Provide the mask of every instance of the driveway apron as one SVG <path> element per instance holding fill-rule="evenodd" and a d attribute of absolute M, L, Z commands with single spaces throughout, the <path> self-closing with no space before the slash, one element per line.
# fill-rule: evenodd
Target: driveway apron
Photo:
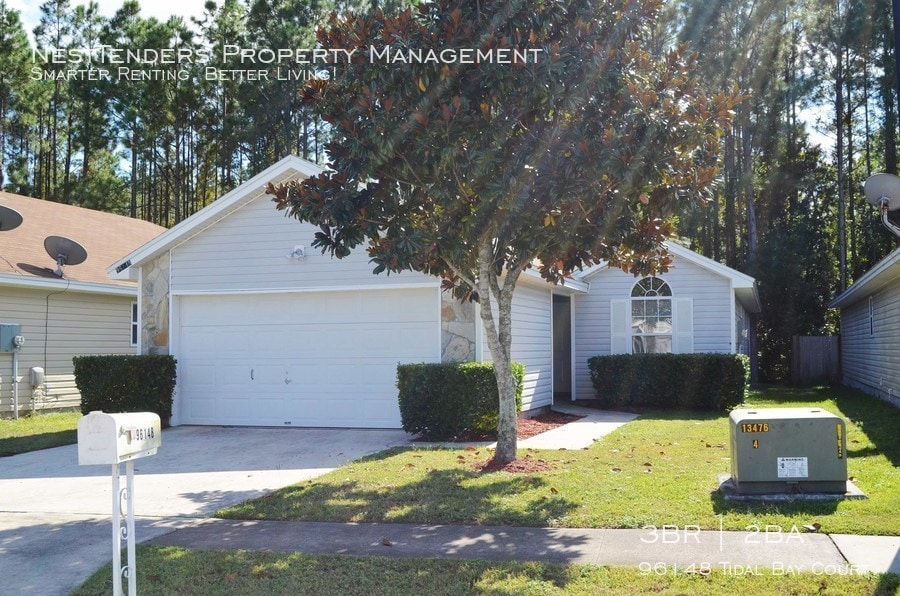
<path fill-rule="evenodd" d="M 327 472 L 350 461 L 389 447 L 407 443 L 409 436 L 398 430 L 314 429 L 280 429 L 221 427 L 178 427 L 164 431 L 159 454 L 135 461 L 134 503 L 136 518 L 136 541 L 143 542 L 212 515 L 217 510 Z M 3 594 L 67 594 L 111 558 L 111 525 L 112 495 L 110 466 L 78 466 L 76 445 L 72 445 L 0 459 L 0 574 Z"/>

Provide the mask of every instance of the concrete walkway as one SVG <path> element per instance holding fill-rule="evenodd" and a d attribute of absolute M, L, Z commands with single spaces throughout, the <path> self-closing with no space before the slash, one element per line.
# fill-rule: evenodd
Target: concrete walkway
<path fill-rule="evenodd" d="M 620 412 L 605 411 L 567 404 L 553 405 L 553 411 L 580 416 L 583 418 L 518 442 L 518 447 L 540 449 L 583 449 L 591 446 L 596 441 L 628 422 L 637 418 L 636 414 Z"/>
<path fill-rule="evenodd" d="M 761 533 L 722 531 L 702 531 L 690 528 L 672 529 L 565 529 L 475 526 L 439 526 L 404 524 L 352 524 L 312 522 L 253 521 L 206 519 L 191 526 L 151 540 L 149 544 L 197 549 L 224 550 L 242 549 L 275 552 L 329 553 L 367 556 L 536 561 L 606 565 L 632 565 L 647 569 L 689 570 L 718 569 L 731 574 L 759 573 L 771 569 L 778 573 L 808 572 L 821 575 L 875 572 L 900 572 L 900 537 L 870 537 L 791 532 Z"/>
<path fill-rule="evenodd" d="M 637 414 L 602 410 L 562 403 L 553 405 L 553 411 L 583 417 L 578 420 L 517 442 L 518 448 L 547 449 L 584 449 L 621 426 L 637 418 Z M 436 447 L 459 448 L 462 444 L 458 442 L 429 442 L 417 441 L 414 445 L 420 447 Z M 465 445 L 489 448 L 496 448 L 496 442 L 485 441 L 464 442 Z"/>

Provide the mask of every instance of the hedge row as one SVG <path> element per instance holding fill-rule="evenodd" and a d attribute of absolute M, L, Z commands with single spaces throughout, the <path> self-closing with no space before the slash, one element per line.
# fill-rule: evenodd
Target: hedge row
<path fill-rule="evenodd" d="M 176 359 L 167 355 L 109 355 L 105 356 L 78 356 L 73 358 L 75 380 L 81 395 L 81 411 L 85 414 L 97 410 L 108 412 L 138 412 L 147 411 L 157 413 L 165 426 L 171 416 L 176 375 Z"/>
<path fill-rule="evenodd" d="M 613 409 L 669 408 L 688 410 L 728 411 L 744 401 L 749 383 L 749 360 L 745 355 L 703 353 L 705 354 L 647 354 L 596 356 L 588 360 L 592 381 L 602 406 Z"/>
<path fill-rule="evenodd" d="M 399 391 L 399 403 L 403 430 L 412 433 L 417 433 L 430 440 L 446 440 L 458 437 L 465 433 L 494 433 L 497 428 L 499 412 L 499 398 L 492 363 L 441 363 L 399 364 L 397 371 L 397 384 Z M 513 363 L 513 373 L 517 383 L 516 403 L 517 411 L 521 411 L 523 382 L 525 367 L 518 363 Z"/>

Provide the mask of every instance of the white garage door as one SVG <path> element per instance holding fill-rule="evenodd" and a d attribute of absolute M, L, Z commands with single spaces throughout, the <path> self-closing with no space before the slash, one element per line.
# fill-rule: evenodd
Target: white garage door
<path fill-rule="evenodd" d="M 436 288 L 312 293 L 179 297 L 180 334 L 177 342 L 179 410 L 183 424 L 400 428 L 396 383 L 396 364 L 439 360 L 439 298 Z"/>

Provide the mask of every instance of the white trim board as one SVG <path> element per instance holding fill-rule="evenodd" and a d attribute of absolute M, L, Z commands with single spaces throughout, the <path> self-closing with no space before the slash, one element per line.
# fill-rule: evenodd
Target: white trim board
<path fill-rule="evenodd" d="M 233 295 L 278 294 L 319 293 L 350 291 L 375 291 L 394 290 L 440 288 L 440 284 L 436 282 L 383 285 L 324 286 L 307 288 L 247 289 L 203 290 L 171 290 L 170 295 L 175 296 L 200 296 Z"/>

